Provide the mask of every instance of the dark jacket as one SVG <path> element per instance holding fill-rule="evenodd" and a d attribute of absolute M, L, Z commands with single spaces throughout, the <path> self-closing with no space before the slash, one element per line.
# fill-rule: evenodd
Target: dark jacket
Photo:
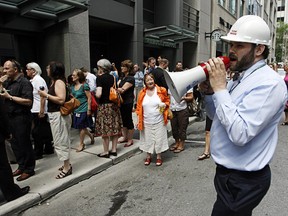
<path fill-rule="evenodd" d="M 10 135 L 9 124 L 9 120 L 8 115 L 7 113 L 5 104 L 3 99 L 1 97 L 0 102 L 0 143 L 4 141 L 7 137 L 8 139 Z"/>
<path fill-rule="evenodd" d="M 164 74 L 164 69 L 163 69 L 159 67 L 158 67 L 154 69 L 150 72 L 154 77 L 155 84 L 159 85 L 158 86 L 166 88 L 167 92 L 168 90 L 168 86 L 165 79 Z"/>

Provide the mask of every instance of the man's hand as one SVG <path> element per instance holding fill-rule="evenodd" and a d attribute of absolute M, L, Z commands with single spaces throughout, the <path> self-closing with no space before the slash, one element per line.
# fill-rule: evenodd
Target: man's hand
<path fill-rule="evenodd" d="M 0 96 L 4 98 L 8 98 L 6 99 L 10 98 L 10 95 L 4 87 L 2 93 L 0 93 Z"/>
<path fill-rule="evenodd" d="M 209 73 L 209 78 L 210 84 L 214 92 L 226 89 L 226 72 L 225 65 L 221 59 L 219 58 L 211 58 L 213 59 L 209 59 L 208 63 L 206 63 L 206 66 Z"/>

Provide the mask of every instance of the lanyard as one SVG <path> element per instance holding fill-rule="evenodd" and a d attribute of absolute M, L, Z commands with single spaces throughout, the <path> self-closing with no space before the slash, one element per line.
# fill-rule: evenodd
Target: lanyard
<path fill-rule="evenodd" d="M 243 77 L 240 77 L 240 78 L 235 86 L 234 83 L 229 91 L 230 95 L 234 89 L 240 84 L 241 80 Z M 252 71 L 247 77 L 248 77 L 257 70 L 265 66 L 267 64 L 263 64 L 261 65 Z"/>

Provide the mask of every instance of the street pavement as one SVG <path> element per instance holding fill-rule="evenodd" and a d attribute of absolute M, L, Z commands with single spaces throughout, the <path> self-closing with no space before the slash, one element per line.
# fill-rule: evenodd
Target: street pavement
<path fill-rule="evenodd" d="M 47 155 L 42 159 L 36 161 L 35 175 L 24 181 L 20 182 L 14 181 L 21 187 L 29 185 L 31 189 L 28 194 L 13 201 L 6 203 L 2 203 L 0 206 L 0 215 L 13 215 L 40 203 L 65 189 L 74 185 L 96 174 L 101 172 L 118 163 L 132 156 L 139 151 L 139 139 L 134 139 L 134 145 L 125 148 L 123 143 L 118 145 L 118 157 L 111 156 L 110 158 L 100 158 L 96 156 L 103 151 L 102 141 L 101 137 L 95 137 L 95 144 L 90 144 L 90 140 L 87 136 L 85 140 L 86 147 L 84 151 L 77 153 L 75 150 L 79 143 L 79 131 L 71 128 L 71 162 L 73 169 L 73 174 L 62 179 L 54 179 L 59 172 L 57 169 L 63 165 L 58 159 L 56 153 L 51 155 Z M 170 123 L 168 123 L 167 130 L 169 138 L 169 146 L 173 141 L 171 134 L 171 128 Z M 196 119 L 196 117 L 189 117 L 189 124 L 192 124 Z M 136 113 L 133 113 L 133 119 L 135 124 L 137 121 Z M 136 131 L 134 138 L 139 138 L 139 133 Z M 13 170 L 17 169 L 17 165 L 11 165 Z"/>

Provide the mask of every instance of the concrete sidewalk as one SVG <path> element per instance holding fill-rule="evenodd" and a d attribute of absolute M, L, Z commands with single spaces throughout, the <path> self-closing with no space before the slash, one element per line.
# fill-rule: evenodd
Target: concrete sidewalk
<path fill-rule="evenodd" d="M 35 176 L 21 182 L 14 181 L 21 187 L 29 185 L 31 189 L 28 194 L 13 201 L 7 203 L 3 203 L 0 207 L 0 215 L 11 215 L 16 214 L 24 210 L 45 200 L 69 187 L 78 183 L 132 156 L 137 153 L 142 153 L 139 149 L 139 140 L 134 139 L 134 145 L 124 148 L 124 144 L 119 144 L 117 149 L 118 155 L 117 157 L 104 158 L 100 158 L 96 155 L 103 151 L 102 141 L 101 137 L 95 137 L 95 144 L 91 145 L 88 136 L 85 140 L 86 147 L 84 151 L 77 153 L 75 150 L 79 142 L 79 131 L 71 128 L 71 162 L 73 169 L 73 174 L 62 179 L 54 179 L 59 172 L 57 169 L 63 165 L 58 159 L 56 154 L 45 156 L 41 160 L 37 160 L 36 163 Z M 167 127 L 169 139 L 169 146 L 173 142 L 170 123 L 169 122 Z M 189 121 L 190 125 L 194 122 L 196 117 L 190 117 Z M 12 165 L 12 170 L 17 169 L 17 165 Z M 136 123 L 136 116 L 133 112 L 134 123 Z"/>

